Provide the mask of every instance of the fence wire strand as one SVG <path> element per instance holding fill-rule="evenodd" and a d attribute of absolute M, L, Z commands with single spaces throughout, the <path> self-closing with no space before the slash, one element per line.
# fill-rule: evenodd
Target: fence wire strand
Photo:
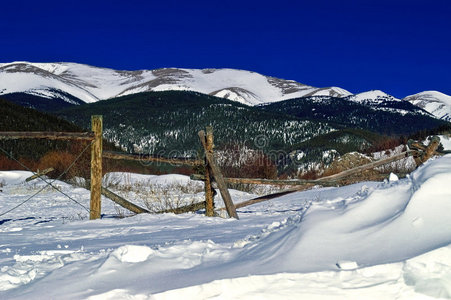
<path fill-rule="evenodd" d="M 57 187 L 52 184 L 61 178 L 71 169 L 84 153 L 95 141 L 90 142 L 78 155 L 75 159 L 57 178 L 50 182 L 40 175 L 33 171 L 11 155 L 7 151 L 0 147 L 0 151 L 7 155 L 8 157 L 16 162 L 21 166 L 27 170 L 31 172 L 46 183 L 43 187 L 31 196 L 14 207 L 4 212 L 0 213 L 0 217 L 16 209 L 24 204 L 43 191 L 47 186 L 47 185 L 51 187 L 68 198 L 69 199 L 83 208 L 84 208 L 89 214 L 90 210 L 78 201 L 74 199 L 69 195 L 61 190 Z"/>

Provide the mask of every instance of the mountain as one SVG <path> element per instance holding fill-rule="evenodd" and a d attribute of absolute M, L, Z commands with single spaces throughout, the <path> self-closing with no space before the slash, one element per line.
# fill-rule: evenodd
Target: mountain
<path fill-rule="evenodd" d="M 234 101 L 249 105 L 258 105 L 302 97 L 323 96 L 339 98 L 362 103 L 377 105 L 381 102 L 408 101 L 437 117 L 449 121 L 451 117 L 451 97 L 435 91 L 429 91 L 409 96 L 403 99 L 398 99 L 378 90 L 369 91 L 354 95 L 344 89 L 337 87 L 317 88 L 290 80 L 286 80 L 263 75 L 250 71 L 230 69 L 196 69 L 168 68 L 152 70 L 122 71 L 74 63 L 45 63 L 14 62 L 10 63 L 0 63 L 0 96 L 21 105 L 45 111 L 56 111 L 69 106 L 95 102 L 148 91 L 163 91 L 176 90 L 193 91 Z"/>
<path fill-rule="evenodd" d="M 421 130 L 433 129 L 447 123 L 435 118 L 425 111 L 407 101 L 399 100 L 380 91 L 373 91 L 341 98 L 322 96 L 315 96 L 292 99 L 271 103 L 261 106 L 263 110 L 314 120 L 328 122 L 339 128 L 357 128 L 385 135 L 409 135 Z"/>
<path fill-rule="evenodd" d="M 324 95 L 340 97 L 351 95 L 348 91 L 337 87 L 317 88 L 289 80 L 275 78 L 248 71 L 229 69 L 189 69 L 169 68 L 153 70 L 121 71 L 73 63 L 41 63 L 15 62 L 0 64 L 0 96 L 15 93 L 23 93 L 49 99 L 58 99 L 76 105 L 80 100 L 86 103 L 90 103 L 117 97 L 149 91 L 184 90 L 193 91 L 239 102 L 245 104 L 252 105 L 306 96 Z"/>
<path fill-rule="evenodd" d="M 429 112 L 438 118 L 449 121 L 451 121 L 451 96 L 442 93 L 437 91 L 427 91 L 408 96 L 403 99 Z"/>

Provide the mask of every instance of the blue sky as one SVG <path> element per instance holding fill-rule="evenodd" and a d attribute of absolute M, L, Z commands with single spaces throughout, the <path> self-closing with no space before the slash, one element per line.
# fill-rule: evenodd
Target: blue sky
<path fill-rule="evenodd" d="M 23 60 L 37 62 L 69 61 L 110 68 L 131 70 L 170 67 L 201 68 L 238 68 L 286 79 L 291 79 L 314 86 L 339 86 L 355 93 L 373 89 L 380 89 L 399 98 L 425 90 L 437 90 L 451 95 L 451 1 L 362 0 L 358 1 L 234 1 L 175 1 L 171 0 L 149 1 L 16 1 L 2 1 L 0 19 L 0 62 Z"/>

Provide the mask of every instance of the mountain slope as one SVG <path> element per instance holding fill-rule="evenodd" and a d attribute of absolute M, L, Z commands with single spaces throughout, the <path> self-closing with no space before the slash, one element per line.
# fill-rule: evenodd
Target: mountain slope
<path fill-rule="evenodd" d="M 427 91 L 408 96 L 403 99 L 429 112 L 438 118 L 449 121 L 451 121 L 451 96 L 441 93 L 437 91 Z"/>
<path fill-rule="evenodd" d="M 376 98 L 371 95 L 357 95 L 344 98 L 326 97 L 306 97 L 288 100 L 272 103 L 262 106 L 263 110 L 274 112 L 305 118 L 324 121 L 347 128 L 358 128 L 386 135 L 398 134 L 408 135 L 420 130 L 433 129 L 445 124 L 446 122 L 434 118 L 426 112 L 410 103 L 406 101 L 399 100 L 387 95 L 386 97 L 379 94 Z"/>
<path fill-rule="evenodd" d="M 49 89 L 47 94 L 43 95 L 35 91 L 33 94 L 21 92 L 6 94 L 0 96 L 4 99 L 19 105 L 29 108 L 31 108 L 45 112 L 52 112 L 60 110 L 71 106 L 76 105 L 84 104 L 84 102 L 77 98 L 76 98 L 69 94 L 59 90 L 55 90 Z M 51 93 L 51 97 L 47 96 Z"/>
<path fill-rule="evenodd" d="M 170 68 L 153 70 L 121 71 L 73 63 L 42 63 L 14 62 L 10 63 L 0 64 L 0 95 L 21 92 L 36 95 L 44 95 L 50 98 L 59 98 L 51 91 L 62 91 L 85 102 L 89 103 L 121 96 L 149 91 L 184 90 L 194 91 L 224 98 L 251 105 L 305 96 L 324 95 L 341 97 L 351 95 L 348 91 L 337 87 L 325 88 L 316 88 L 290 80 L 286 80 L 265 76 L 254 72 L 230 69 L 184 69 Z"/>
<path fill-rule="evenodd" d="M 84 131 L 81 128 L 65 120 L 49 114 L 44 113 L 28 108 L 0 99 L 0 127 L 0 131 L 51 131 L 78 132 Z M 53 141 L 41 139 L 31 139 L 27 140 L 0 140 L 0 148 L 4 151 L 0 151 L 0 156 L 4 156 L 6 152 L 16 158 L 38 159 L 48 151 L 66 149 L 70 143 L 66 141 Z"/>
<path fill-rule="evenodd" d="M 91 115 L 98 114 L 104 115 L 104 136 L 112 142 L 130 152 L 148 152 L 165 156 L 171 155 L 182 156 L 195 156 L 200 145 L 196 133 L 209 125 L 213 126 L 215 134 L 215 145 L 221 146 L 231 143 L 247 144 L 253 148 L 260 148 L 266 151 L 271 150 L 286 150 L 291 145 L 305 141 L 315 136 L 333 131 L 334 127 L 323 121 L 305 120 L 297 117 L 263 111 L 259 108 L 247 106 L 231 101 L 198 93 L 179 91 L 167 91 L 163 92 L 151 92 L 129 95 L 105 101 L 74 107 L 61 111 L 59 115 L 81 126 L 88 127 Z"/>

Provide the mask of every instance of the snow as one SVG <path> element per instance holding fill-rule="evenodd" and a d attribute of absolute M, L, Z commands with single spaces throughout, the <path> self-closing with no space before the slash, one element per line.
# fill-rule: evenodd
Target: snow
<path fill-rule="evenodd" d="M 419 93 L 405 97 L 404 99 L 410 102 L 415 105 L 419 106 L 438 118 L 446 120 L 451 122 L 451 96 L 445 94 L 437 91 L 425 91 L 420 93 Z"/>
<path fill-rule="evenodd" d="M 339 269 L 346 270 L 354 270 L 358 268 L 358 264 L 356 262 L 352 261 L 341 260 L 336 263 L 338 264 L 336 264 Z"/>
<path fill-rule="evenodd" d="M 438 136 L 440 139 L 440 143 L 443 145 L 444 149 L 444 150 L 451 151 L 451 136 L 447 135 L 440 135 Z"/>
<path fill-rule="evenodd" d="M 373 90 L 365 92 L 364 92 L 350 96 L 348 98 L 349 100 L 357 102 L 368 102 L 366 101 L 374 102 L 378 102 L 384 100 L 400 100 L 391 96 L 380 90 Z"/>
<path fill-rule="evenodd" d="M 117 208 L 106 198 L 102 199 L 102 220 L 88 221 L 85 209 L 50 188 L 15 210 L 0 217 L 0 298 L 5 299 L 208 299 L 414 299 L 451 298 L 451 188 L 451 154 L 426 162 L 406 178 L 381 182 L 365 182 L 343 187 L 320 188 L 294 193 L 239 209 L 240 220 L 221 218 L 208 218 L 199 213 L 173 214 L 143 214 L 125 218 L 115 218 Z M 0 214 L 27 198 L 44 185 L 42 181 L 23 183 L 31 173 L 15 171 L 1 171 L 0 175 L 3 185 L 0 195 Z M 124 173 L 114 173 L 103 178 L 124 183 L 165 184 L 169 187 L 175 182 L 191 185 L 189 178 L 178 175 L 153 176 Z M 84 206 L 89 206 L 89 191 L 58 181 L 54 183 Z"/>
<path fill-rule="evenodd" d="M 16 171 L 12 172 L 0 172 L 0 182 L 4 185 L 13 185 L 23 183 L 27 180 L 25 179 L 33 175 L 30 172 L 26 171 Z"/>
<path fill-rule="evenodd" d="M 36 74 L 19 72 L 15 73 L 10 73 L 0 72 L 0 94 L 4 94 L 22 92 L 33 94 L 35 95 L 44 94 L 48 97 L 49 89 L 53 89 L 66 92 L 88 103 L 98 101 L 97 97 L 81 87 L 69 82 L 53 77 L 44 77 Z"/>
<path fill-rule="evenodd" d="M 392 173 L 390 173 L 389 177 L 389 181 L 391 182 L 395 182 L 399 180 L 399 178 L 396 174 Z"/>
<path fill-rule="evenodd" d="M 198 181 L 193 181 L 187 176 L 177 174 L 157 175 L 145 175 L 133 173 L 123 172 L 112 172 L 105 175 L 104 181 L 110 181 L 115 182 L 122 185 L 146 184 L 150 186 L 153 185 L 165 185 L 167 186 L 175 184 L 189 185 L 198 184 Z"/>
<path fill-rule="evenodd" d="M 317 88 L 305 85 L 289 80 L 276 79 L 253 72 L 233 69 L 210 69 L 206 70 L 192 69 L 171 69 L 128 71 L 120 71 L 73 63 L 45 63 L 14 62 L 10 63 L 0 64 L 0 94 L 19 92 L 34 93 L 32 94 L 47 93 L 51 89 L 64 91 L 88 103 L 120 96 L 149 91 L 188 90 L 222 97 L 245 104 L 252 105 L 295 98 L 310 95 L 330 95 L 342 97 L 352 95 L 347 91 L 338 87 L 324 88 Z"/>

